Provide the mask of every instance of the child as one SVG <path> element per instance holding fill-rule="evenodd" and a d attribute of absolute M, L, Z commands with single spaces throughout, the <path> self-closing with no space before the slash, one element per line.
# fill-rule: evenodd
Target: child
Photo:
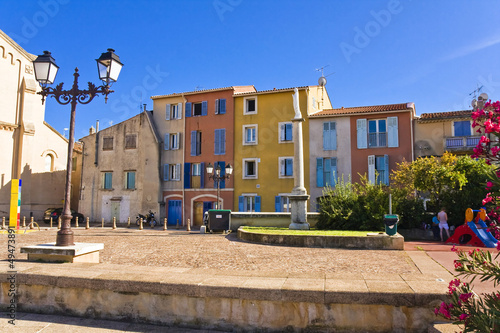
<path fill-rule="evenodd" d="M 450 236 L 449 231 L 449 227 L 447 221 L 447 215 L 445 211 L 445 210 L 444 206 L 439 213 L 438 212 L 437 217 L 439 221 L 440 234 L 441 242 L 444 242 L 443 237 L 443 229 L 445 229 L 449 239 Z"/>

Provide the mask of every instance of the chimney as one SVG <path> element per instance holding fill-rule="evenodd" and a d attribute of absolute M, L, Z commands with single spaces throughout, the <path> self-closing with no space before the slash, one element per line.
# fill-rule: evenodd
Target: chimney
<path fill-rule="evenodd" d="M 96 132 L 95 128 L 92 126 L 91 127 L 89 130 L 89 135 L 95 134 Z"/>
<path fill-rule="evenodd" d="M 146 105 L 148 104 L 143 104 L 143 111 L 147 111 L 146 109 Z"/>
<path fill-rule="evenodd" d="M 96 127 L 95 131 L 98 132 L 99 132 L 99 120 L 96 120 Z"/>

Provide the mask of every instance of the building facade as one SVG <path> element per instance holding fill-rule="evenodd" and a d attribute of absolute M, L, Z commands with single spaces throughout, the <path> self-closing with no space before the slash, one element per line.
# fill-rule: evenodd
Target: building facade
<path fill-rule="evenodd" d="M 413 123 L 416 116 L 414 103 L 397 104 L 343 108 L 320 111 L 310 116 L 311 148 L 310 164 L 311 204 L 317 203 L 317 198 L 321 196 L 326 186 L 334 186 L 340 176 L 345 181 L 359 182 L 361 176 L 366 175 L 370 182 L 390 185 L 389 174 L 403 160 L 412 161 L 414 156 L 413 149 Z"/>
<path fill-rule="evenodd" d="M 83 155 L 80 201 L 80 212 L 93 221 L 99 221 L 103 219 L 108 222 L 115 216 L 117 222 L 126 223 L 129 217 L 133 219 L 139 213 L 144 214 L 151 210 L 156 213 L 161 212 L 160 205 L 162 199 L 160 195 L 160 157 L 161 141 L 156 133 L 153 122 L 151 112 L 145 111 L 129 119 L 80 139 L 83 145 Z"/>
<path fill-rule="evenodd" d="M 11 179 L 21 179 L 22 183 L 21 192 L 21 216 L 33 217 L 38 221 L 42 220 L 44 211 L 50 207 L 63 207 L 68 141 L 61 134 L 44 121 L 46 105 L 42 105 L 41 96 L 37 94 L 41 89 L 35 79 L 32 61 L 37 57 L 27 52 L 0 30 L 0 106 L 0 142 L 2 146 L 2 163 L 0 163 L 0 216 L 9 217 L 11 184 Z"/>
<path fill-rule="evenodd" d="M 415 124 L 415 142 L 414 146 L 416 157 L 433 156 L 442 156 L 445 151 L 460 155 L 467 154 L 472 154 L 474 149 L 479 142 L 481 135 L 472 129 L 472 110 L 431 113 L 425 113 L 416 119 Z"/>
<path fill-rule="evenodd" d="M 290 212 L 290 203 L 288 196 L 294 186 L 293 164 L 294 160 L 293 126 L 292 120 L 295 116 L 293 104 L 293 88 L 235 94 L 234 101 L 235 105 L 234 138 L 235 151 L 234 156 L 234 203 L 233 210 L 247 212 Z M 308 115 L 318 112 L 324 107 L 331 108 L 330 100 L 324 86 L 308 86 L 298 88 L 300 109 L 305 120 L 303 124 L 304 160 L 304 175 L 309 175 L 309 132 Z M 309 178 L 305 176 L 305 187 L 309 189 Z"/>

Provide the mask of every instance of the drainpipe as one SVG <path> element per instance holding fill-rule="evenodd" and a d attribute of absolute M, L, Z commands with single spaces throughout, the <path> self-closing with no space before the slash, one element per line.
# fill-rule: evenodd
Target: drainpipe
<path fill-rule="evenodd" d="M 21 179 L 21 172 L 23 152 L 23 136 L 24 132 L 23 123 L 23 105 L 25 85 L 22 81 L 22 71 L 21 69 L 22 65 L 20 60 L 16 58 L 16 62 L 19 64 L 18 77 L 17 87 L 16 110 L 16 120 L 17 124 L 16 135 L 14 141 L 11 179 Z"/>
<path fill-rule="evenodd" d="M 182 177 L 181 175 L 182 193 L 182 212 L 184 216 L 185 207 L 186 205 L 185 198 L 184 169 L 185 160 L 186 148 L 187 137 L 186 128 L 186 111 L 185 113 L 186 108 L 185 106 L 187 102 L 187 100 L 184 95 L 184 93 L 182 93 L 183 105 L 184 112 L 183 121 L 183 129 L 184 133 L 183 137 L 184 137 L 183 141 L 184 141 L 182 157 L 181 171 Z M 193 115 L 193 108 L 191 111 Z M 180 222 L 183 224 L 184 226 L 184 222 Z M 184 217 L 185 220 L 185 215 Z"/>

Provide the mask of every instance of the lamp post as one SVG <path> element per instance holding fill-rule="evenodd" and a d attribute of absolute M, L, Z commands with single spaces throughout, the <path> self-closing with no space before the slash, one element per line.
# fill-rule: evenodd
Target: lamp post
<path fill-rule="evenodd" d="M 231 174 L 232 174 L 233 168 L 228 162 L 228 164 L 225 168 L 225 174 L 221 176 L 221 168 L 218 164 L 214 171 L 214 167 L 209 163 L 206 169 L 209 179 L 213 179 L 216 184 L 217 188 L 217 194 L 216 209 L 219 209 L 220 186 L 220 184 L 221 180 L 229 179 Z"/>
<path fill-rule="evenodd" d="M 65 196 L 61 229 L 57 232 L 56 246 L 70 246 L 74 245 L 73 231 L 71 229 L 71 222 L 72 216 L 70 208 L 72 157 L 74 142 L 75 113 L 77 103 L 83 104 L 87 104 L 91 102 L 95 96 L 101 94 L 105 96 L 105 102 L 107 102 L 108 95 L 113 92 L 110 88 L 112 83 L 116 82 L 123 65 L 115 53 L 113 49 L 108 49 L 107 52 L 101 54 L 97 62 L 99 77 L 103 82 L 103 85 L 97 87 L 92 83 L 88 81 L 88 89 L 80 90 L 78 86 L 78 68 L 75 68 L 73 87 L 69 90 L 63 90 L 63 83 L 58 84 L 55 88 L 49 87 L 54 81 L 59 68 L 56 63 L 50 52 L 46 51 L 33 62 L 34 67 L 35 77 L 43 90 L 37 93 L 42 95 L 42 105 L 46 96 L 51 96 L 55 98 L 57 102 L 63 105 L 71 104 L 71 111 L 66 175 L 65 186 Z"/>

